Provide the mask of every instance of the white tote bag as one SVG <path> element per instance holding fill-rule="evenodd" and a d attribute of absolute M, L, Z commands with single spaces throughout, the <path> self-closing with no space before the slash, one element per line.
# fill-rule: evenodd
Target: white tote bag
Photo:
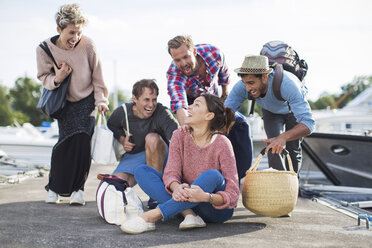
<path fill-rule="evenodd" d="M 106 118 L 104 113 L 99 114 L 97 125 L 94 130 L 94 133 L 92 137 L 91 146 L 91 156 L 95 163 L 104 164 L 111 164 L 117 162 L 116 159 L 113 147 L 113 139 L 114 139 L 112 131 L 108 129 L 107 124 Z M 103 125 L 101 124 L 103 120 Z"/>
<path fill-rule="evenodd" d="M 115 137 L 113 142 L 115 155 L 117 160 L 120 161 L 121 157 L 125 154 L 126 151 L 125 151 L 123 146 Z M 124 129 L 125 134 L 128 135 L 129 133 L 129 124 L 128 120 L 127 109 L 125 103 L 123 103 L 122 106 L 123 108 L 126 121 L 126 124 L 127 130 Z"/>
<path fill-rule="evenodd" d="M 144 212 L 144 208 L 142 202 L 138 196 L 133 188 L 128 187 L 123 191 L 117 190 L 113 184 L 110 184 L 105 181 L 101 181 L 97 189 L 96 196 L 96 201 L 99 214 L 107 223 L 112 224 L 121 225 L 127 220 L 131 218 L 139 215 Z"/>

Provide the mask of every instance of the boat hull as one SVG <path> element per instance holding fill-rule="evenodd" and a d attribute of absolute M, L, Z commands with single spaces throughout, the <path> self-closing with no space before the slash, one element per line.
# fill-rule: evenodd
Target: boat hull
<path fill-rule="evenodd" d="M 319 160 L 316 164 L 326 175 L 334 184 L 343 186 L 366 187 L 372 187 L 372 137 L 366 136 L 339 134 L 319 133 L 314 133 L 304 139 L 305 147 L 304 151 L 308 153 L 312 151 Z M 322 168 L 323 165 L 326 168 Z"/>

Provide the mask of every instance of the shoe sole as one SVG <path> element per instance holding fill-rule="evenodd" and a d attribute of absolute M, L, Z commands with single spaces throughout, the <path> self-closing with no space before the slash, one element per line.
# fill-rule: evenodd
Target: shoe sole
<path fill-rule="evenodd" d="M 285 214 L 287 215 L 283 215 L 275 218 L 288 218 L 292 216 L 289 214 Z"/>
<path fill-rule="evenodd" d="M 131 234 L 140 234 L 146 232 L 154 231 L 155 229 L 156 228 L 150 229 L 148 229 L 144 231 L 140 232 L 133 231 L 126 229 L 122 226 L 121 225 L 121 230 L 126 233 Z"/>
<path fill-rule="evenodd" d="M 191 225 L 187 225 L 179 226 L 179 230 L 184 230 L 196 228 L 201 228 L 206 227 L 206 224 L 202 225 L 197 225 L 193 224 Z"/>
<path fill-rule="evenodd" d="M 50 204 L 55 204 L 59 203 L 59 200 L 55 201 L 45 201 L 45 203 Z"/>
<path fill-rule="evenodd" d="M 76 206 L 81 205 L 81 206 L 85 206 L 85 201 L 84 203 L 78 202 L 70 202 L 70 205 Z"/>

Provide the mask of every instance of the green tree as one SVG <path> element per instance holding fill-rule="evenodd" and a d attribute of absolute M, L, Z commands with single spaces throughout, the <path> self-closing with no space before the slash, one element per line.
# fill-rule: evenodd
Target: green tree
<path fill-rule="evenodd" d="M 19 111 L 13 111 L 12 120 L 16 120 L 19 124 L 22 124 L 26 122 L 30 122 L 30 120 L 29 116 L 26 115 Z"/>
<path fill-rule="evenodd" d="M 312 110 L 316 110 L 325 109 L 329 107 L 330 106 L 335 103 L 335 99 L 336 97 L 335 95 L 331 95 L 327 93 L 324 93 L 314 102 L 310 100 L 309 101 L 310 106 Z"/>
<path fill-rule="evenodd" d="M 344 96 L 344 99 L 339 103 L 338 108 L 342 108 L 343 107 L 357 96 L 366 89 L 372 86 L 372 76 L 360 76 L 353 80 L 352 82 L 342 86 L 341 87 L 342 92 L 339 97 L 337 97 L 336 101 Z"/>
<path fill-rule="evenodd" d="M 246 99 L 242 104 L 240 107 L 238 111 L 244 115 L 244 116 L 248 116 L 250 112 L 251 108 L 252 101 Z M 257 104 L 255 102 L 254 110 L 258 115 L 262 116 L 262 112 L 261 107 Z"/>
<path fill-rule="evenodd" d="M 12 108 L 16 111 L 18 111 L 28 117 L 28 121 L 35 126 L 39 126 L 43 120 L 51 120 L 50 118 L 44 115 L 36 109 L 36 106 L 41 94 L 41 85 L 34 80 L 26 76 L 18 78 L 15 82 L 15 85 L 9 92 L 11 99 L 12 99 L 11 104 Z M 17 117 L 20 117 L 19 113 Z M 18 120 L 20 123 L 22 121 Z"/>
<path fill-rule="evenodd" d="M 247 98 L 242 104 L 239 109 L 238 111 L 244 115 L 244 116 L 248 116 L 250 110 L 250 106 L 251 106 L 249 101 L 248 100 Z"/>
<path fill-rule="evenodd" d="M 119 107 L 122 103 L 131 101 L 131 98 L 124 93 L 123 91 L 119 90 L 117 91 L 118 103 Z M 114 104 L 113 106 L 114 100 L 114 93 L 111 93 L 109 97 L 109 109 L 106 114 L 107 118 L 108 117 L 111 115 L 114 110 Z"/>
<path fill-rule="evenodd" d="M 315 102 L 309 101 L 310 106 L 314 110 L 321 109 L 325 109 L 329 107 L 334 108 L 341 108 L 343 107 L 357 96 L 366 89 L 372 86 L 372 76 L 359 76 L 361 77 L 356 77 L 353 81 L 342 86 L 341 87 L 341 93 L 337 95 L 333 94 L 323 93 Z"/>
<path fill-rule="evenodd" d="M 0 103 L 1 101 L 0 108 L 0 126 L 6 126 L 11 124 L 13 120 L 12 118 L 13 116 L 13 112 L 10 105 L 10 101 L 8 96 L 7 95 L 7 90 L 5 86 L 0 85 Z"/>

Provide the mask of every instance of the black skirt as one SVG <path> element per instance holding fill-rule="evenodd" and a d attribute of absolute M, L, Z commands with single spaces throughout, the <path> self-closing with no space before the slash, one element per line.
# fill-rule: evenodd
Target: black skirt
<path fill-rule="evenodd" d="M 72 192 L 76 191 L 80 189 L 84 190 L 84 185 L 88 175 L 91 163 L 91 139 L 94 129 L 95 119 L 91 114 L 94 109 L 94 94 L 92 93 L 87 97 L 77 102 L 67 102 L 62 115 L 58 121 L 59 131 L 59 139 L 52 151 L 51 166 L 49 177 L 49 183 L 45 186 L 46 190 L 52 189 L 51 190 L 62 196 L 70 196 Z"/>

